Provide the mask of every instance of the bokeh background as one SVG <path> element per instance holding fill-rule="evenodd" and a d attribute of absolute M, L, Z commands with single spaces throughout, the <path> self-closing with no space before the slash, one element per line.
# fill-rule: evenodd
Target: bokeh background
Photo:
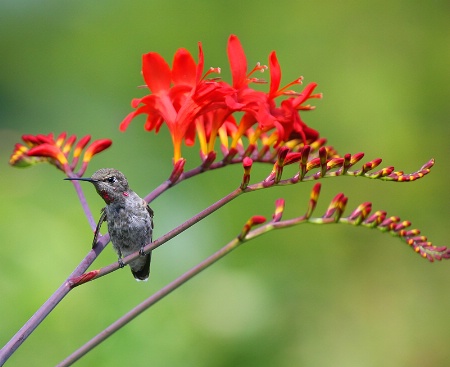
<path fill-rule="evenodd" d="M 222 66 L 224 80 L 229 80 L 226 41 L 231 33 L 237 34 L 243 43 L 250 66 L 259 61 L 266 64 L 269 51 L 276 50 L 282 67 L 284 84 L 303 74 L 306 83 L 316 81 L 324 95 L 316 110 L 303 115 L 306 123 L 319 130 L 340 153 L 365 151 L 367 160 L 382 156 L 384 163 L 412 173 L 433 156 L 437 164 L 428 177 L 408 185 L 350 178 L 324 180 L 318 214 L 335 194 L 342 191 L 349 196 L 349 210 L 364 201 L 373 201 L 373 207 L 412 221 L 435 244 L 448 246 L 449 206 L 449 57 L 448 2 L 395 0 L 372 2 L 351 1 L 123 1 L 51 1 L 3 0 L 0 4 L 0 142 L 1 252 L 0 281 L 0 342 L 3 346 L 63 281 L 89 250 L 92 236 L 71 184 L 62 180 L 63 174 L 46 164 L 23 170 L 8 167 L 8 158 L 21 135 L 55 132 L 114 139 L 113 147 L 93 159 L 88 174 L 101 167 L 115 167 L 126 174 L 134 190 L 144 196 L 170 175 L 172 150 L 166 129 L 157 135 L 143 131 L 143 118 L 134 120 L 125 134 L 118 131 L 119 121 L 131 111 L 130 100 L 141 95 L 140 55 L 155 50 L 171 61 L 176 48 L 186 47 L 197 57 L 197 41 L 203 41 L 206 66 Z M 155 365 L 165 366 L 447 366 L 450 362 L 449 284 L 450 262 L 429 264 L 399 240 L 378 231 L 341 225 L 321 226 L 306 225 L 272 233 L 248 243 L 151 308 L 78 362 L 77 366 Z M 137 284 L 126 269 L 74 290 L 14 354 L 7 366 L 49 366 L 57 363 L 120 316 L 233 238 L 251 214 L 271 215 L 276 197 L 287 199 L 286 217 L 303 214 L 312 182 L 291 187 L 277 188 L 243 196 L 154 252 L 150 282 Z M 241 168 L 229 167 L 182 183 L 153 202 L 158 237 L 233 190 L 240 182 Z M 93 211 L 98 213 L 103 203 L 88 184 L 84 190 Z M 116 261 L 115 253 L 108 247 L 92 267 L 98 268 Z M 198 164 L 198 147 L 183 150 L 189 168 Z M 266 176 L 271 167 L 265 166 L 255 169 L 254 180 Z"/>

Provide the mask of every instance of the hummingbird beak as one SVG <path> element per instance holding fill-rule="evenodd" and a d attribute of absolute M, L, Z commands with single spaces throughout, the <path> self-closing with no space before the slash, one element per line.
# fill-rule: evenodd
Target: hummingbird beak
<path fill-rule="evenodd" d="M 97 182 L 97 180 L 94 180 L 90 178 L 86 178 L 80 177 L 82 178 L 64 178 L 64 180 L 70 180 L 85 181 L 93 183 L 93 182 Z"/>

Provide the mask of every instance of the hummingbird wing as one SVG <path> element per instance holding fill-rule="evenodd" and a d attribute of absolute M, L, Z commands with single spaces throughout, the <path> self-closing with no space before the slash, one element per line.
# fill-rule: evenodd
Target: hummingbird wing
<path fill-rule="evenodd" d="M 149 253 L 145 255 L 145 261 L 143 265 L 142 263 L 138 271 L 137 269 L 133 268 L 133 264 L 136 267 L 136 265 L 132 263 L 130 263 L 130 265 L 132 273 L 136 280 L 141 281 L 145 281 L 148 279 L 150 271 L 151 256 L 151 252 L 149 252 Z M 154 214 L 153 210 L 147 204 L 146 209 L 149 214 L 150 218 L 150 225 L 151 229 L 150 236 L 150 242 L 152 242 L 152 235 L 154 226 L 153 222 L 153 218 Z M 138 261 L 142 261 L 139 259 L 134 262 Z"/>
<path fill-rule="evenodd" d="M 154 215 L 154 211 L 151 209 L 149 205 L 147 205 L 146 208 L 150 216 L 151 228 L 153 234 L 154 224 L 153 219 Z"/>
<path fill-rule="evenodd" d="M 106 221 L 106 217 L 107 217 L 106 213 L 105 208 L 102 208 L 101 211 L 101 215 L 95 230 L 94 235 L 92 246 L 93 249 L 95 245 L 96 245 L 98 236 L 103 222 Z"/>
<path fill-rule="evenodd" d="M 154 214 L 154 211 L 149 207 L 151 206 L 147 205 L 146 208 L 151 218 L 153 218 Z"/>

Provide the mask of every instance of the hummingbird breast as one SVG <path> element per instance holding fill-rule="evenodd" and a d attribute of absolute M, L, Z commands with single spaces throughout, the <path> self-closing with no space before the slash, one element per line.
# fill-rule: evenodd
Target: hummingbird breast
<path fill-rule="evenodd" d="M 108 229 L 114 248 L 119 255 L 126 256 L 138 250 L 143 246 L 151 242 L 152 236 L 152 219 L 147 210 L 147 203 L 133 192 L 129 192 L 129 196 L 124 200 L 120 202 L 113 202 L 105 207 L 107 217 Z"/>

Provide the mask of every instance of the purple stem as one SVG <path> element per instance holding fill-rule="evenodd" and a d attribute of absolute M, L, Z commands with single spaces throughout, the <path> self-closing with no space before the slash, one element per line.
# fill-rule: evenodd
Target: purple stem
<path fill-rule="evenodd" d="M 94 232 L 96 228 L 96 224 L 85 197 L 80 184 L 78 181 L 71 181 L 73 184 L 80 202 L 84 212 L 88 220 L 90 227 Z"/>
<path fill-rule="evenodd" d="M 116 321 L 101 332 L 96 336 L 57 365 L 57 367 L 69 366 L 79 359 L 106 339 L 116 331 L 131 321 L 147 309 L 179 287 L 199 273 L 223 257 L 237 247 L 242 241 L 235 239 L 226 245 L 221 249 L 167 285 L 155 293 Z"/>
<path fill-rule="evenodd" d="M 4 364 L 7 360 L 37 327 L 45 318 L 67 294 L 72 289 L 66 280 L 56 291 L 23 326 L 0 351 L 0 366 Z M 87 255 L 67 279 L 70 279 L 75 276 L 79 276 L 85 272 L 103 249 L 109 239 L 109 236 L 103 236 L 102 239 L 105 245 L 98 244 L 95 248 L 90 251 Z"/>

